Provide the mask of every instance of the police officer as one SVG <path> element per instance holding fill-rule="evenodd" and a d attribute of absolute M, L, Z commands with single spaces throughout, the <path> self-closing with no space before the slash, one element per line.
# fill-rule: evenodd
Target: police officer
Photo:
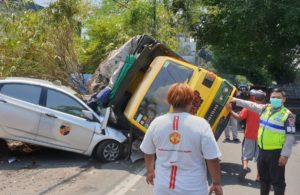
<path fill-rule="evenodd" d="M 235 102 L 239 106 L 248 108 L 260 114 L 260 124 L 258 134 L 259 157 L 258 158 L 258 170 L 260 177 L 260 181 L 261 185 L 260 189 L 261 195 L 268 195 L 270 190 L 270 185 L 273 185 L 275 195 L 283 195 L 286 187 L 285 178 L 285 166 L 291 154 L 292 147 L 295 140 L 295 117 L 284 105 L 286 100 L 285 93 L 283 90 L 276 88 L 271 92 L 270 99 L 270 104 L 265 105 L 257 104 L 253 102 L 243 100 L 235 98 L 231 98 L 231 102 Z"/>

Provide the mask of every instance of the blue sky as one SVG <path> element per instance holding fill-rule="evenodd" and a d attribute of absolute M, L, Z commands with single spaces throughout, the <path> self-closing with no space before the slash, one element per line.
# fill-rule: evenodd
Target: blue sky
<path fill-rule="evenodd" d="M 49 5 L 50 3 L 56 1 L 54 0 L 34 0 L 34 2 L 40 5 L 45 7 Z M 97 4 L 102 1 L 100 0 L 88 0 L 90 1 L 94 3 L 95 4 Z"/>

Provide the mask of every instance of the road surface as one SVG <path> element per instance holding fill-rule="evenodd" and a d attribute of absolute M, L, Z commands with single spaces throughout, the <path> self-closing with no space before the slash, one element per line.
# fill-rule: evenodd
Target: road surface
<path fill-rule="evenodd" d="M 128 160 L 122 160 L 112 163 L 100 163 L 78 154 L 55 150 L 45 148 L 35 152 L 29 153 L 10 153 L 0 154 L 0 194 L 58 194 L 113 195 L 148 195 L 152 194 L 153 187 L 145 183 L 145 172 L 144 163 L 142 160 L 132 163 Z M 224 136 L 218 141 L 222 154 L 221 162 L 222 176 L 222 182 L 224 194 L 229 194 L 233 195 L 238 194 L 248 195 L 259 194 L 259 183 L 254 181 L 256 172 L 255 163 L 250 163 L 250 167 L 253 171 L 247 175 L 244 183 L 239 182 L 238 175 L 241 169 L 240 161 L 241 143 L 223 143 Z M 300 171 L 300 133 L 298 132 L 297 137 L 292 156 L 288 163 L 286 171 L 287 188 L 286 195 L 298 195 L 300 191 L 299 179 Z M 16 157 L 18 160 L 10 164 L 6 161 L 12 157 Z M 242 132 L 238 135 L 242 138 Z"/>

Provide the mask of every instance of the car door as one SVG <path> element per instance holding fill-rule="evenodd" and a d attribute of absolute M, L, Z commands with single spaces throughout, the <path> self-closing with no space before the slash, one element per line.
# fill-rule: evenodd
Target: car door
<path fill-rule="evenodd" d="M 70 150 L 85 151 L 88 147 L 91 141 L 94 134 L 95 128 L 100 128 L 100 123 L 97 121 L 91 121 L 85 118 L 82 113 L 82 110 L 88 110 L 83 104 L 78 101 L 73 97 L 63 92 L 52 89 L 46 89 L 45 93 L 46 93 L 44 105 L 42 109 L 42 114 L 38 130 L 38 135 L 37 140 L 56 147 L 68 148 Z"/>
<path fill-rule="evenodd" d="M 5 138 L 15 139 L 19 140 L 21 139 L 24 141 L 29 140 L 33 140 L 37 134 L 37 130 L 40 118 L 40 110 L 38 105 L 40 101 L 42 87 L 28 84 L 16 83 L 6 83 L 0 85 L 0 123 L 2 132 L 0 134 Z"/>

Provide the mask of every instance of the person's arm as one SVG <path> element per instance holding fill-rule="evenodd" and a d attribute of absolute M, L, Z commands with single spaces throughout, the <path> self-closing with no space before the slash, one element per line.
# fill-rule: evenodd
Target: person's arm
<path fill-rule="evenodd" d="M 237 113 L 232 110 L 231 112 L 230 110 L 231 116 L 234 116 L 232 117 L 239 121 L 243 120 L 238 113 Z"/>
<path fill-rule="evenodd" d="M 231 115 L 231 117 L 232 115 L 234 119 L 235 118 L 237 120 L 242 120 L 239 116 L 239 114 L 233 111 L 232 106 L 232 104 L 227 104 L 226 107 L 229 111 Z"/>
<path fill-rule="evenodd" d="M 155 145 L 153 141 L 153 133 L 155 126 L 155 119 L 150 125 L 145 135 L 141 144 L 140 149 L 144 152 L 144 156 L 145 164 L 147 172 L 146 175 L 146 182 L 149 184 L 154 184 L 155 173 L 155 165 L 154 167 L 155 159 L 155 155 L 156 149 Z"/>
<path fill-rule="evenodd" d="M 223 194 L 222 189 L 220 182 L 221 174 L 219 160 L 220 156 L 221 158 L 221 153 L 215 139 L 210 126 L 206 121 L 205 124 L 201 124 L 201 127 L 205 129 L 204 133 L 201 136 L 201 150 L 203 154 L 204 159 L 206 160 L 208 169 L 212 179 L 212 184 L 209 190 L 209 194 L 213 194 L 211 193 L 214 192 L 218 195 L 222 195 Z"/>
<path fill-rule="evenodd" d="M 290 114 L 288 118 L 285 123 L 286 133 L 286 137 L 284 145 L 281 151 L 281 155 L 278 162 L 279 166 L 285 166 L 287 163 L 288 159 L 290 156 L 292 152 L 292 148 L 295 141 L 295 131 L 296 133 L 295 124 L 295 117 L 292 115 L 294 114 Z"/>
<path fill-rule="evenodd" d="M 215 192 L 216 195 L 221 195 L 223 194 L 221 184 L 221 176 L 219 160 L 217 157 L 216 159 L 206 160 L 208 169 L 210 176 L 211 176 L 212 182 L 211 186 L 209 190 L 209 195 Z"/>
<path fill-rule="evenodd" d="M 154 185 L 155 171 L 154 167 L 155 159 L 155 155 L 153 154 L 145 154 L 144 156 L 146 169 L 147 173 L 146 171 L 146 180 L 147 184 L 151 184 Z"/>
<path fill-rule="evenodd" d="M 230 102 L 235 103 L 237 104 L 235 105 L 242 107 L 247 108 L 259 114 L 261 114 L 261 112 L 265 109 L 266 105 L 254 103 L 254 102 L 244 100 L 232 97 L 231 96 Z"/>

